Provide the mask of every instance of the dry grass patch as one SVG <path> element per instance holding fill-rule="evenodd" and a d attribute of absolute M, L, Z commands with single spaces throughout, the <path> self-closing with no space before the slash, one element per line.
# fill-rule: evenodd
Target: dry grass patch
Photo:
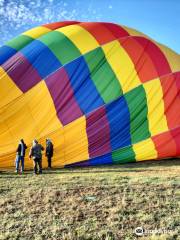
<path fill-rule="evenodd" d="M 11 172 L 1 172 L 0 177 L 0 240 L 11 239 L 34 240 L 52 239 L 57 240 L 78 240 L 92 239 L 96 240 L 129 239 L 136 239 L 137 237 L 134 232 L 135 228 L 142 226 L 145 230 L 162 229 L 170 230 L 170 232 L 153 235 L 151 234 L 142 237 L 139 239 L 178 239 L 179 223 L 179 207 L 178 203 L 180 160 L 167 161 L 132 164 L 86 168 L 79 168 L 44 171 L 44 175 L 34 176 L 30 171 L 20 177 Z"/>

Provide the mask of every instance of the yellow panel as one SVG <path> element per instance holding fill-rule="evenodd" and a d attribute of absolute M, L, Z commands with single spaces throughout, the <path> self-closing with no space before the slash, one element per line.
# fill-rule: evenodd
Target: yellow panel
<path fill-rule="evenodd" d="M 63 134 L 62 125 L 57 117 L 55 107 L 52 98 L 46 85 L 44 81 L 42 81 L 39 83 L 33 88 L 26 93 L 26 98 L 25 100 L 28 106 L 35 125 L 38 132 L 36 136 L 34 136 L 45 148 L 46 144 L 46 141 L 45 143 L 46 138 L 50 138 L 52 141 L 54 145 L 54 155 L 53 159 L 52 164 L 53 167 L 58 166 L 63 166 L 64 155 L 62 150 L 63 148 L 64 141 L 63 140 Z M 32 164 L 33 164 L 32 160 L 26 159 L 26 168 L 32 168 Z M 47 168 L 47 160 L 45 156 L 43 156 L 43 158 L 42 162 L 43 168 Z"/>
<path fill-rule="evenodd" d="M 166 117 L 164 113 L 164 107 L 163 94 L 161 84 L 159 79 L 157 79 L 144 83 L 144 87 L 146 94 L 148 110 L 148 115 L 149 129 L 151 133 L 151 136 L 153 136 L 160 133 L 168 130 L 168 127 Z"/>
<path fill-rule="evenodd" d="M 62 128 L 48 134 L 42 137 L 43 138 L 38 139 L 38 141 L 44 148 L 45 150 L 46 146 L 46 138 L 50 138 L 53 143 L 54 147 L 54 154 L 52 158 L 52 167 L 63 167 L 64 159 L 64 141 L 63 134 L 63 130 Z M 28 156 L 30 148 L 29 146 L 29 150 L 28 148 L 25 161 L 25 168 L 28 169 L 32 169 L 33 167 L 33 163 L 32 159 L 29 159 Z M 47 159 L 45 156 L 45 151 L 43 151 L 42 166 L 43 168 L 47 168 L 48 166 Z M 31 147 L 31 144 L 30 145 Z"/>
<path fill-rule="evenodd" d="M 157 157 L 157 152 L 155 148 L 154 144 L 151 138 L 145 140 L 140 142 L 133 145 L 133 149 L 135 153 L 135 157 L 137 161 L 141 161 L 145 160 L 156 159 Z"/>
<path fill-rule="evenodd" d="M 2 155 L 9 152 L 13 150 L 15 145 L 13 144 L 13 140 L 12 136 L 9 131 L 8 127 L 4 122 L 0 122 L 0 155 Z M 1 163 L 0 161 L 0 165 L 1 167 Z"/>
<path fill-rule="evenodd" d="M 53 166 L 63 166 L 64 158 L 64 146 L 63 129 L 56 115 L 55 109 L 51 97 L 44 81 L 42 81 L 28 92 L 6 107 L 0 115 L 0 128 L 1 126 L 0 135 L 0 141 L 2 137 L 2 145 L 0 145 L 0 168 L 6 167 L 13 167 L 16 154 L 16 149 L 20 138 L 24 138 L 25 142 L 29 145 L 29 149 L 27 151 L 25 161 L 25 169 L 29 169 L 33 167 L 33 161 L 28 159 L 28 155 L 31 144 L 34 138 L 38 139 L 43 145 L 45 147 L 45 138 L 51 138 L 54 144 L 55 148 L 53 160 Z M 47 167 L 47 161 L 44 156 L 43 161 L 43 167 Z M 4 152 L 7 154 L 3 157 Z M 48 117 L 51 116 L 51 119 Z"/>
<path fill-rule="evenodd" d="M 4 168 L 13 167 L 16 155 L 16 149 L 20 138 L 24 138 L 27 143 L 29 143 L 36 135 L 36 130 L 34 126 L 33 121 L 29 113 L 29 111 L 25 103 L 24 99 L 24 95 L 21 95 L 21 96 L 7 105 L 3 107 L 3 111 L 0 114 L 0 129 L 1 127 L 0 136 L 1 145 L 0 150 L 0 168 Z"/>
<path fill-rule="evenodd" d="M 140 36 L 145 37 L 149 39 L 150 39 L 148 36 L 132 28 L 127 27 L 125 26 L 121 26 L 132 36 Z"/>
<path fill-rule="evenodd" d="M 103 45 L 102 48 L 105 54 L 106 58 L 117 77 L 121 85 L 123 92 L 124 93 L 125 93 L 136 87 L 141 84 L 140 80 L 136 71 L 133 63 L 131 59 L 127 53 L 117 40 L 113 41 L 113 42 Z"/>
<path fill-rule="evenodd" d="M 41 137 L 62 127 L 62 125 L 59 120 L 56 114 L 56 110 L 51 96 L 45 82 L 43 80 L 25 94 L 26 96 L 26 101 L 29 107 L 32 117 L 34 120 L 34 124 L 35 124 L 38 131 L 39 132 L 38 137 Z"/>
<path fill-rule="evenodd" d="M 180 55 L 177 54 L 173 51 L 167 47 L 160 44 L 158 44 L 156 43 L 161 50 L 163 52 L 167 59 L 171 68 L 172 72 L 180 71 Z"/>
<path fill-rule="evenodd" d="M 51 31 L 51 30 L 45 27 L 41 26 L 37 27 L 36 27 L 25 32 L 22 34 L 30 37 L 31 37 L 35 39 Z"/>
<path fill-rule="evenodd" d="M 16 98 L 19 97 L 22 93 L 21 91 L 11 79 L 8 75 L 1 66 L 0 68 L 0 109 L 7 104 L 12 101 Z"/>
<path fill-rule="evenodd" d="M 28 146 L 29 147 L 26 154 L 25 163 L 25 169 L 32 169 L 33 165 L 33 161 L 28 158 L 28 155 L 30 147 L 34 138 L 38 139 L 40 143 L 42 143 L 45 148 L 45 138 L 51 138 L 54 144 L 55 150 L 54 148 L 53 166 L 63 166 L 64 160 L 64 144 L 63 129 L 61 124 L 56 115 L 54 104 L 46 85 L 44 81 L 42 81 L 34 87 L 29 91 L 10 103 L 6 106 L 4 106 L 3 110 L 0 114 L 0 142 L 3 144 L 0 144 L 0 168 L 14 167 L 14 162 L 16 155 L 16 149 L 20 138 L 23 138 Z M 47 167 L 47 159 L 43 156 L 43 167 Z"/>
<path fill-rule="evenodd" d="M 87 52 L 92 50 L 98 47 L 99 47 L 99 45 L 95 38 L 87 31 L 82 27 L 77 25 L 70 25 L 65 27 L 57 29 L 56 31 L 62 32 L 65 35 L 71 40 L 80 51 L 83 54 L 87 53 Z"/>
<path fill-rule="evenodd" d="M 85 160 L 89 158 L 88 147 L 88 141 L 86 131 L 86 120 L 84 116 L 64 127 L 64 135 L 65 149 L 64 147 L 65 160 L 64 164 L 68 164 L 80 161 Z"/>
<path fill-rule="evenodd" d="M 9 169 L 7 168 L 13 169 L 11 168 L 15 167 L 15 158 L 16 156 L 15 151 L 11 151 L 13 150 L 6 152 L 6 154 L 4 155 L 0 155 L 0 169 Z M 12 149 L 12 147 L 13 146 L 9 145 L 9 149 Z M 16 150 L 16 147 L 13 148 Z"/>
<path fill-rule="evenodd" d="M 14 142 L 18 142 L 20 138 L 24 138 L 26 142 L 31 142 L 36 135 L 37 137 L 37 130 L 35 126 L 34 121 L 29 110 L 27 105 L 23 98 L 20 98 L 12 104 L 8 106 L 7 110 L 4 111 L 1 116 L 2 118 L 6 123 L 13 138 Z"/>
<path fill-rule="evenodd" d="M 48 136 L 52 141 L 54 145 L 54 155 L 52 159 L 52 166 L 55 167 L 63 167 L 64 165 L 65 154 L 64 147 L 65 149 L 64 143 L 63 130 L 62 128 L 60 129 L 56 130 L 58 131 L 53 132 L 49 135 Z M 43 163 L 44 163 L 43 166 L 44 166 L 46 162 L 47 165 L 47 160 L 44 160 Z"/>
<path fill-rule="evenodd" d="M 64 146 L 63 129 L 58 129 L 58 130 L 51 133 L 38 140 L 44 147 L 45 149 L 46 145 L 46 138 L 50 138 L 52 141 L 54 145 L 54 154 L 52 160 L 52 167 L 64 167 Z M 8 138 L 4 134 L 5 139 L 6 139 L 6 144 L 3 144 L 3 150 L 0 145 L 0 150 L 2 150 L 4 154 L 0 154 L 0 169 L 3 168 L 5 169 L 15 167 L 16 149 L 18 145 L 18 141 L 11 143 L 10 142 L 13 138 L 9 139 L 9 143 L 7 143 L 8 142 Z M 28 149 L 26 150 L 25 165 L 25 170 L 32 169 L 33 167 L 33 160 L 28 157 L 30 149 L 32 142 L 26 142 L 28 145 Z M 43 155 L 42 164 L 43 168 L 47 168 L 47 159 L 45 156 L 45 151 L 43 151 Z M 33 137 L 36 138 L 35 134 Z"/>
<path fill-rule="evenodd" d="M 19 139 L 23 138 L 27 144 L 31 144 L 30 143 L 37 135 L 37 131 L 33 120 L 23 95 L 22 96 L 22 97 L 17 98 L 17 99 L 6 106 L 0 114 L 0 118 L 3 123 L 5 124 L 4 131 L 6 131 L 6 135 L 4 136 L 3 147 L 4 148 L 8 145 L 9 145 L 9 149 L 5 152 L 0 153 L 0 163 L 1 161 L 0 167 L 13 167 L 16 155 L 16 150 L 19 140 Z M 6 155 L 4 156 L 3 157 L 3 153 Z"/>

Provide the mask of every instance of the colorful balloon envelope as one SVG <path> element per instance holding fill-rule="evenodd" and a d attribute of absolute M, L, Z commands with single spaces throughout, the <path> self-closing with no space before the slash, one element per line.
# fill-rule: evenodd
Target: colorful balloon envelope
<path fill-rule="evenodd" d="M 180 56 L 170 49 L 158 43 L 139 32 L 127 27 L 111 23 L 97 22 L 84 22 L 66 21 L 47 24 L 27 31 L 10 41 L 0 48 L 0 168 L 11 168 L 14 164 L 16 149 L 19 139 L 23 138 L 30 148 L 33 139 L 35 138 L 45 146 L 45 139 L 50 138 L 54 144 L 53 167 L 77 166 L 87 166 L 103 164 L 112 164 L 141 161 L 154 159 L 175 158 L 180 156 Z M 26 169 L 32 168 L 32 162 L 26 156 L 25 165 Z M 48 166 L 43 158 L 43 167 Z"/>

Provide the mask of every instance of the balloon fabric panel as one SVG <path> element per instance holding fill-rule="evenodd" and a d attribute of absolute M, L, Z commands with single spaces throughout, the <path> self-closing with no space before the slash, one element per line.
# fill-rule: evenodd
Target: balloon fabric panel
<path fill-rule="evenodd" d="M 28 152 L 34 137 L 44 146 L 46 137 L 52 139 L 54 147 L 53 167 L 88 166 L 106 164 L 113 164 L 167 158 L 180 157 L 180 56 L 169 48 L 158 43 L 141 33 L 133 29 L 111 23 L 66 21 L 47 24 L 28 30 L 10 41 L 0 48 L 0 168 L 12 168 L 14 164 L 15 152 L 19 139 L 23 138 L 28 146 Z M 32 169 L 32 163 L 26 156 L 25 163 L 25 169 Z M 43 167 L 47 167 L 47 163 L 43 158 Z"/>

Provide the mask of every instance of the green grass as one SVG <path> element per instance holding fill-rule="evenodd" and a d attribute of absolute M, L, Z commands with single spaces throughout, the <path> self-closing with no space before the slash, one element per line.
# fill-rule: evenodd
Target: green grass
<path fill-rule="evenodd" d="M 179 232 L 179 207 L 178 203 L 179 191 L 179 182 L 180 160 L 168 160 L 162 161 L 136 163 L 121 165 L 84 168 L 76 168 L 45 171 L 42 175 L 34 176 L 31 172 L 27 172 L 23 175 L 17 175 L 13 172 L 0 172 L 0 240 L 8 239 L 37 240 L 65 240 L 76 240 L 91 239 L 95 240 L 130 239 L 138 239 L 133 230 L 137 227 L 142 227 L 147 230 L 164 229 L 171 231 L 168 233 L 163 233 L 154 235 L 150 233 L 138 238 L 141 239 L 178 239 Z"/>

